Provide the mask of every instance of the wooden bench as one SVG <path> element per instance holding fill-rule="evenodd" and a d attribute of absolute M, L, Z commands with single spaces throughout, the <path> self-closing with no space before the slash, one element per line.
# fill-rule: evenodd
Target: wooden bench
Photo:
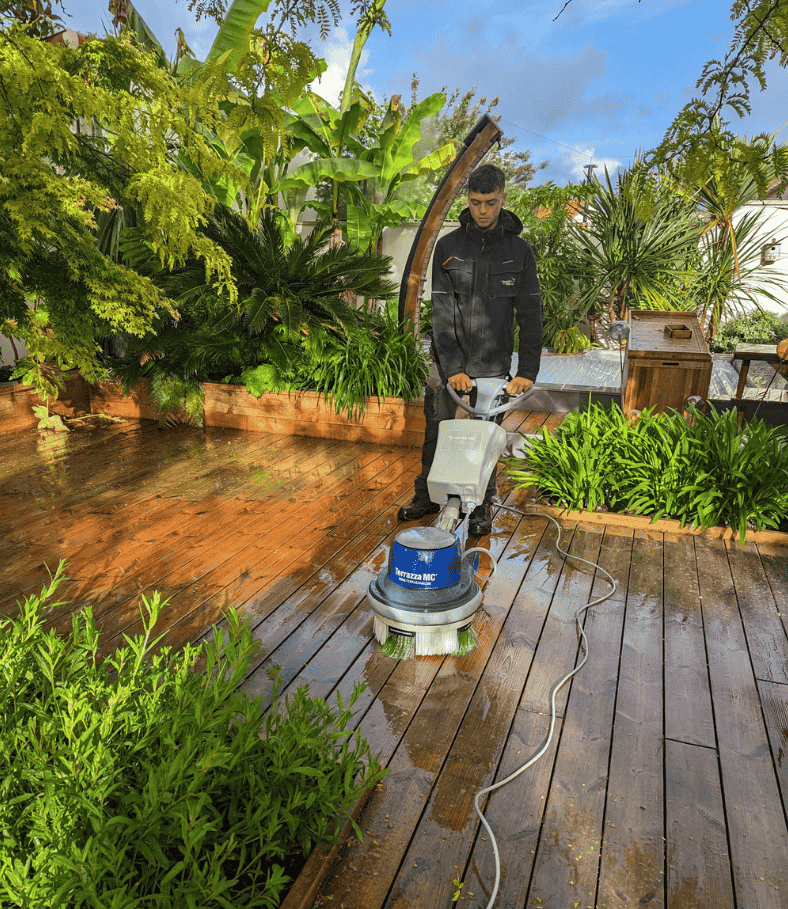
<path fill-rule="evenodd" d="M 750 366 L 753 361 L 760 361 L 772 364 L 776 372 L 788 376 L 788 362 L 780 360 L 777 353 L 776 345 L 746 344 L 738 344 L 735 348 L 733 358 L 741 361 L 738 386 L 735 395 L 735 400 L 748 401 L 767 401 L 771 403 L 779 403 L 788 404 L 788 389 L 769 388 L 768 390 L 760 388 L 747 388 L 746 384 Z"/>

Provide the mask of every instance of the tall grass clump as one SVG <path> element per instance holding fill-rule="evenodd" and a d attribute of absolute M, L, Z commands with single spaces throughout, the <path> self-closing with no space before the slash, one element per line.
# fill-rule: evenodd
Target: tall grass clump
<path fill-rule="evenodd" d="M 62 563 L 50 584 L 20 605 L 17 618 L 0 618 L 0 906 L 91 909 L 192 909 L 278 907 L 288 882 L 286 863 L 296 851 L 305 857 L 318 840 L 335 838 L 352 806 L 383 774 L 366 741 L 348 729 L 359 688 L 346 706 L 338 696 L 336 712 L 301 689 L 283 704 L 277 691 L 271 708 L 240 690 L 254 649 L 251 631 L 231 612 L 226 629 L 214 628 L 213 641 L 175 651 L 151 634 L 162 605 L 157 594 L 142 605 L 145 633 L 130 639 L 102 662 L 98 659 L 99 636 L 89 609 L 76 614 L 66 637 L 44 629 L 43 611 L 64 576 Z"/>
<path fill-rule="evenodd" d="M 646 409 L 637 420 L 628 420 L 615 403 L 609 410 L 593 403 L 586 411 L 570 413 L 554 433 L 542 431 L 540 439 L 534 439 L 527 460 L 510 462 L 508 471 L 522 486 L 534 486 L 566 510 L 599 509 L 676 519 L 681 523 L 705 528 L 720 525 L 731 526 L 743 542 L 749 525 L 758 530 L 778 527 L 788 516 L 788 449 L 784 435 L 763 420 L 754 419 L 739 427 L 736 411 L 702 413 L 693 410 L 688 421 L 678 412 L 662 415 Z"/>

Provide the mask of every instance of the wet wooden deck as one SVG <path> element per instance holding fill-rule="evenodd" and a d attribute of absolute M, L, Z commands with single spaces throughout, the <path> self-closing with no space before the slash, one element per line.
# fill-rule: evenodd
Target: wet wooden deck
<path fill-rule="evenodd" d="M 367 584 L 384 563 L 385 547 L 398 526 L 395 510 L 409 499 L 418 451 L 220 430 L 161 430 L 154 424 L 122 424 L 106 430 L 61 436 L 24 432 L 0 437 L 0 609 L 8 613 L 16 599 L 39 588 L 60 558 L 68 559 L 69 580 L 58 593 L 72 604 L 53 610 L 53 627 L 67 629 L 72 609 L 92 603 L 106 650 L 139 627 L 138 595 L 158 589 L 172 600 L 161 621 L 174 644 L 196 639 L 232 605 L 250 615 L 266 651 L 246 683 L 251 691 L 270 697 L 269 664 L 277 664 L 290 687 L 307 683 L 315 695 L 349 694 L 355 682 L 367 683 L 356 721 L 391 771 L 363 815 L 364 843 L 353 843 L 325 889 L 321 905 L 338 909 L 451 907 L 457 879 L 464 883 L 458 906 L 484 907 L 494 877 L 492 853 L 473 811 L 473 793 L 510 773 L 541 745 L 548 729 L 549 689 L 577 660 L 575 611 L 608 589 L 606 583 L 555 554 L 553 527 L 545 519 L 498 512 L 487 544 L 500 565 L 485 590 L 480 646 L 466 658 L 425 658 L 399 662 L 381 655 L 372 638 L 372 617 L 364 596 Z M 737 909 L 788 907 L 788 760 L 788 642 L 783 608 L 788 600 L 788 551 L 777 546 L 727 544 L 706 539 L 578 524 L 564 528 L 571 552 L 604 565 L 620 583 L 614 597 L 587 613 L 590 661 L 559 697 L 555 737 L 546 757 L 487 802 L 486 813 L 500 843 L 503 871 L 498 908 L 647 907 Z M 558 418 L 535 413 L 507 417 L 527 429 Z M 508 504 L 525 501 L 504 478 L 498 492 Z"/>

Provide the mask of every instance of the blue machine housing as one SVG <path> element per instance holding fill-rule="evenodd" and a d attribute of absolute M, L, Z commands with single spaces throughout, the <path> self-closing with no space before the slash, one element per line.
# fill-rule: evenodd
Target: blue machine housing
<path fill-rule="evenodd" d="M 368 593 L 373 603 L 373 610 L 384 618 L 409 625 L 430 626 L 461 621 L 473 615 L 481 600 L 481 591 L 474 579 L 471 564 L 463 556 L 459 539 L 448 531 L 432 527 L 414 527 L 399 531 L 391 547 L 387 566 L 370 584 Z"/>

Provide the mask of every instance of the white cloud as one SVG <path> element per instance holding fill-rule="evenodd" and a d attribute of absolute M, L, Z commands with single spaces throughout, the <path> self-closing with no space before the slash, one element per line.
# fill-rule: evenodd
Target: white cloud
<path fill-rule="evenodd" d="M 605 167 L 612 176 L 624 163 L 617 158 L 595 156 L 595 148 L 584 148 L 580 145 L 576 145 L 571 149 L 562 146 L 560 157 L 562 169 L 569 174 L 572 182 L 578 183 L 586 180 L 586 172 L 585 168 L 589 163 L 597 166 L 593 173 L 596 178 L 603 179 Z"/>
<path fill-rule="evenodd" d="M 208 55 L 218 32 L 218 27 L 212 19 L 205 17 L 198 21 L 190 22 L 182 26 L 187 43 L 197 59 L 204 61 Z"/>
<path fill-rule="evenodd" d="M 323 57 L 326 61 L 327 67 L 326 71 L 312 86 L 315 92 L 323 97 L 333 105 L 338 106 L 344 86 L 349 64 L 354 38 L 349 35 L 346 27 L 340 26 L 333 30 L 323 47 L 315 47 L 317 55 Z M 374 70 L 366 69 L 365 65 L 369 58 L 369 50 L 363 49 L 355 80 L 363 85 L 365 80 Z"/>

